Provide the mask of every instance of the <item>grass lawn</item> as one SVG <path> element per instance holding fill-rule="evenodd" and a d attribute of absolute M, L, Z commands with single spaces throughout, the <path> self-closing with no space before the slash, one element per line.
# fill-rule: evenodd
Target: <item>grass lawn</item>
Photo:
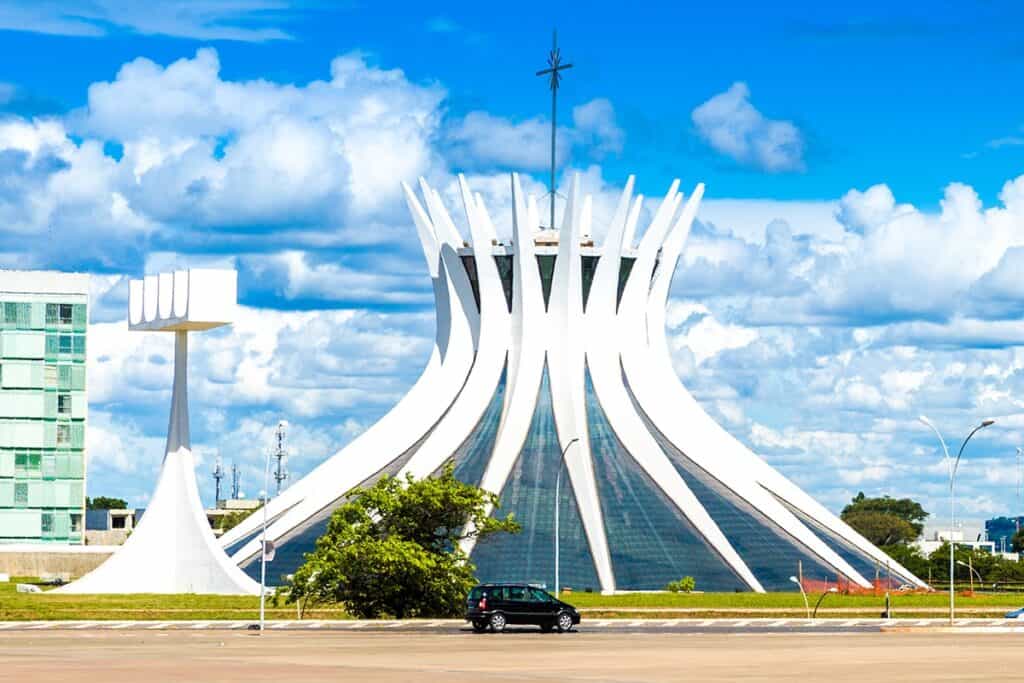
<path fill-rule="evenodd" d="M 258 618 L 258 598 L 249 596 L 166 595 L 95 595 L 25 594 L 16 592 L 16 582 L 28 583 L 33 580 L 13 578 L 10 583 L 0 583 L 0 621 L 25 620 L 245 620 Z M 565 592 L 561 598 L 584 610 L 585 618 L 622 618 L 803 617 L 806 613 L 800 593 L 636 593 L 613 595 Z M 957 596 L 957 609 L 963 617 L 1000 617 L 1008 610 L 1024 606 L 1024 595 L 1017 593 L 977 593 L 973 596 Z M 818 617 L 878 617 L 884 606 L 883 595 L 827 595 L 818 613 Z M 890 594 L 894 615 L 901 617 L 940 617 L 948 607 L 948 594 L 937 592 L 929 594 Z M 305 612 L 305 619 L 348 619 L 342 607 L 329 605 Z M 282 603 L 275 608 L 268 599 L 267 614 L 268 619 L 296 619 L 296 606 Z M 810 594 L 812 608 L 819 594 Z"/>
<path fill-rule="evenodd" d="M 177 595 L 67 595 L 50 593 L 36 594 L 16 593 L 16 583 L 31 583 L 36 580 L 12 577 L 11 583 L 0 583 L 0 621 L 29 620 L 240 620 L 258 619 L 259 599 L 252 596 L 220 596 L 187 594 Z M 296 619 L 295 605 L 286 605 L 282 602 L 277 608 L 267 599 L 267 619 Z M 343 619 L 348 617 L 340 607 L 330 607 L 306 612 L 304 619 Z"/>

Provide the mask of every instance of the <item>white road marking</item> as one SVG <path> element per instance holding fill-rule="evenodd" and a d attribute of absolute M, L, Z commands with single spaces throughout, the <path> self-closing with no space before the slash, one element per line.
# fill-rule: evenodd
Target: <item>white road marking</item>
<path fill-rule="evenodd" d="M 148 630 L 157 630 L 165 628 L 169 625 L 167 622 L 161 622 L 147 627 Z"/>
<path fill-rule="evenodd" d="M 606 627 L 608 626 L 610 622 L 603 620 L 599 621 L 597 621 L 590 623 L 588 623 L 589 626 L 600 627 Z"/>
<path fill-rule="evenodd" d="M 195 630 L 208 628 L 210 625 L 210 623 L 204 622 L 197 622 L 192 624 L 190 628 Z"/>
<path fill-rule="evenodd" d="M 715 620 L 705 620 L 699 624 L 699 626 L 704 627 L 706 627 L 711 625 L 715 623 Z"/>
<path fill-rule="evenodd" d="M 348 627 L 352 629 L 357 629 L 364 628 L 367 624 L 364 622 L 354 622 Z"/>
<path fill-rule="evenodd" d="M 746 620 L 742 621 L 738 621 L 733 624 L 733 627 L 737 628 L 741 628 L 746 626 L 750 624 L 750 621 Z"/>
<path fill-rule="evenodd" d="M 855 626 L 860 622 L 857 620 L 853 620 L 845 622 L 840 626 L 845 627 L 850 627 Z"/>
<path fill-rule="evenodd" d="M 323 622 L 315 621 L 317 622 L 314 622 L 308 623 L 306 627 L 310 629 L 318 629 L 322 627 L 323 626 Z"/>
<path fill-rule="evenodd" d="M 112 630 L 117 629 L 123 629 L 128 628 L 136 624 L 133 622 L 119 622 L 121 623 L 114 624 L 108 627 Z"/>
<path fill-rule="evenodd" d="M 772 627 L 780 627 L 789 624 L 789 620 L 779 620 L 766 625 Z"/>

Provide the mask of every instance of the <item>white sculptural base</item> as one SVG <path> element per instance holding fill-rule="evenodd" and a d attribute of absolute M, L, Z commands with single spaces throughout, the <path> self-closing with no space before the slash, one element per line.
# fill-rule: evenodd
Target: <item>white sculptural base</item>
<path fill-rule="evenodd" d="M 165 594 L 182 593 L 259 595 L 259 585 L 234 564 L 221 548 L 208 522 L 199 497 L 189 436 L 187 396 L 187 331 L 177 330 L 175 334 L 175 377 L 167 449 L 156 488 L 141 521 L 121 548 L 99 567 L 76 581 L 58 590 L 65 593 L 96 594 L 155 593 Z"/>

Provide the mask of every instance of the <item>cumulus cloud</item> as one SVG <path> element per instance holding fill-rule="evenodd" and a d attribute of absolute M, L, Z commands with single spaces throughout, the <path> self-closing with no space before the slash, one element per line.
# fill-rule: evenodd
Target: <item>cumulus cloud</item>
<path fill-rule="evenodd" d="M 750 102 L 750 91 L 746 83 L 736 82 L 727 90 L 714 96 L 693 110 L 691 117 L 699 135 L 714 149 L 742 164 L 753 166 L 769 172 L 787 172 L 804 170 L 804 141 L 801 132 L 792 122 L 768 119 Z"/>
<path fill-rule="evenodd" d="M 543 170 L 550 166 L 551 122 L 541 117 L 535 117 L 517 123 L 482 111 L 474 111 L 452 126 L 448 133 L 448 139 L 452 147 L 448 152 L 454 160 L 470 166 L 487 168 L 508 167 L 530 170 Z M 607 99 L 596 99 L 572 109 L 573 127 L 559 127 L 556 143 L 556 156 L 560 164 L 568 163 L 575 149 L 584 150 L 590 158 L 601 158 L 608 154 L 621 152 L 625 134 L 617 124 L 613 106 Z"/>

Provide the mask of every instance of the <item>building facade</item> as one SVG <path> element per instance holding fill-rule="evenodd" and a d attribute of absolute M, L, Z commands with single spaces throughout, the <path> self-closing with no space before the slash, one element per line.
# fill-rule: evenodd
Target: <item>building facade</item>
<path fill-rule="evenodd" d="M 985 531 L 986 539 L 994 544 L 997 551 L 1002 552 L 1012 552 L 1012 540 L 1014 536 L 1024 525 L 1024 517 L 1020 516 L 1016 517 L 1000 517 L 989 519 L 985 521 Z"/>
<path fill-rule="evenodd" d="M 87 410 L 86 377 L 86 345 L 89 279 L 87 275 L 39 271 L 0 271 L 0 458 L 0 543 L 82 543 L 84 539 L 85 487 L 87 465 L 85 441 Z"/>
<path fill-rule="evenodd" d="M 560 230 L 541 229 L 537 204 L 523 195 L 517 176 L 512 179 L 511 239 L 499 237 L 480 196 L 462 180 L 449 194 L 461 194 L 460 224 L 469 228 L 468 240 L 444 205 L 441 193 L 421 181 L 422 200 L 405 187 L 406 197 L 433 282 L 437 311 L 436 346 L 423 374 L 393 410 L 342 450 L 267 504 L 268 534 L 278 548 L 271 577 L 292 573 L 324 530 L 330 515 L 352 488 L 385 475 L 427 477 L 453 462 L 456 477 L 500 495 L 499 516 L 513 511 L 523 531 L 464 544 L 481 581 L 524 581 L 603 592 L 660 589 L 684 576 L 694 576 L 699 591 L 797 591 L 791 577 L 799 575 L 815 584 L 870 587 L 878 575 L 924 587 L 921 582 L 724 430 L 685 389 L 674 370 L 665 319 L 670 286 L 704 188 L 700 185 L 684 202 L 676 180 L 637 239 L 644 199 L 633 196 L 631 177 L 598 246 L 592 232 L 594 204 L 573 181 Z M 236 563 L 258 571 L 260 519 L 247 519 L 220 538 Z"/>

